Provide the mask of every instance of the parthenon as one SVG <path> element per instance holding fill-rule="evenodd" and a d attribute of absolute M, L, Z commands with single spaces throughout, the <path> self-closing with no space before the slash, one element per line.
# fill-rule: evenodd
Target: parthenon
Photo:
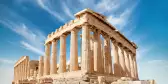
<path fill-rule="evenodd" d="M 38 64 L 38 70 L 30 71 L 34 69 L 27 69 L 29 74 L 31 72 L 38 76 L 34 76 L 36 81 L 41 84 L 69 84 L 119 84 L 116 82 L 120 80 L 125 81 L 139 81 L 137 65 L 136 56 L 136 49 L 138 48 L 135 43 L 134 43 L 129 40 L 107 21 L 105 16 L 95 12 L 90 9 L 85 9 L 75 14 L 75 19 L 58 28 L 52 33 L 48 34 L 47 38 L 44 43 L 45 47 L 45 55 L 40 57 Z M 14 82 L 17 84 L 16 81 L 25 79 L 27 80 L 29 76 L 25 73 L 29 62 L 26 59 L 21 65 L 15 64 L 14 73 Z M 81 38 L 81 59 L 80 62 L 78 57 L 79 52 L 78 37 L 78 31 L 82 31 L 80 38 Z M 67 66 L 67 56 L 66 47 L 70 46 L 70 62 Z M 70 44 L 71 45 L 66 45 L 66 38 L 70 33 Z M 57 46 L 61 46 L 59 51 L 60 56 L 58 56 L 58 50 Z M 22 75 L 24 76 L 18 76 L 18 73 Z M 134 84 L 132 83 L 123 83 L 126 84 Z M 24 64 L 26 68 L 22 68 Z M 22 71 L 18 71 L 18 69 L 21 70 Z M 57 42 L 60 41 L 60 44 Z M 59 60 L 59 62 L 56 61 Z"/>

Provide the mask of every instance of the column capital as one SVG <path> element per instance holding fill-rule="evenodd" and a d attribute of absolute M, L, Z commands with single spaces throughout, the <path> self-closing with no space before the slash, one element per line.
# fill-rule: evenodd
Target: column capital
<path fill-rule="evenodd" d="M 86 22 L 81 25 L 83 26 L 89 26 L 91 25 L 87 22 Z"/>
<path fill-rule="evenodd" d="M 71 30 L 72 31 L 76 32 L 80 29 L 77 29 L 76 27 Z M 71 31 L 71 33 L 72 33 L 72 32 Z"/>
<path fill-rule="evenodd" d="M 66 37 L 68 35 L 63 34 L 61 35 L 59 36 L 61 37 Z"/>
<path fill-rule="evenodd" d="M 49 42 L 45 44 L 45 46 L 50 45 L 51 45 L 51 42 Z"/>
<path fill-rule="evenodd" d="M 57 42 L 57 39 L 53 39 L 52 42 Z"/>

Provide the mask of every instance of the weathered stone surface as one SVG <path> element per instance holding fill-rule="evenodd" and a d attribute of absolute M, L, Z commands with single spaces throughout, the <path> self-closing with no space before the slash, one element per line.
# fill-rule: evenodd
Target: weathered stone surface
<path fill-rule="evenodd" d="M 104 16 L 93 11 L 89 9 L 85 9 L 75 15 L 76 19 L 69 22 L 62 26 L 54 32 L 50 33 L 47 38 L 45 42 L 45 51 L 44 68 L 43 65 L 43 61 L 42 57 L 39 61 L 31 62 L 27 57 L 23 57 L 17 61 L 14 67 L 14 83 L 23 83 L 26 79 L 28 83 L 33 83 L 56 84 L 135 84 L 148 84 L 149 81 L 138 81 L 138 73 L 137 69 L 136 56 L 136 51 L 137 47 L 135 43 L 131 42 L 123 35 L 110 24 L 107 21 Z M 70 45 L 70 63 L 66 63 L 67 58 L 66 51 L 66 36 L 71 34 Z M 82 31 L 81 48 L 81 62 L 78 62 L 78 35 L 77 31 L 80 29 Z M 57 64 L 57 41 L 60 40 L 60 54 L 59 64 Z M 51 49 L 52 51 L 51 58 L 50 57 Z M 114 61 L 112 64 L 112 57 Z M 49 63 L 51 59 L 51 64 Z M 37 66 L 39 62 L 39 67 Z M 137 81 L 132 81 L 136 79 Z M 52 47 L 52 49 L 49 48 Z M 111 53 L 112 50 L 112 55 Z"/>

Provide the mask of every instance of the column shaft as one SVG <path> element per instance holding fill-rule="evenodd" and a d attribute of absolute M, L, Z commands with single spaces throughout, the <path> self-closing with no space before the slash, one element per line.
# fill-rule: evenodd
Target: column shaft
<path fill-rule="evenodd" d="M 101 63 L 102 69 L 101 70 L 103 74 L 105 70 L 104 63 L 105 59 L 104 54 L 104 49 L 103 45 L 104 47 L 102 40 L 100 38 L 101 48 L 101 54 L 102 62 Z"/>
<path fill-rule="evenodd" d="M 57 46 L 56 48 L 57 44 L 57 42 L 58 41 L 54 40 L 52 42 L 52 56 L 51 60 L 52 58 L 51 69 L 51 74 L 56 74 L 57 72 Z"/>
<path fill-rule="evenodd" d="M 78 70 L 78 43 L 77 34 L 77 30 L 75 29 L 71 31 L 71 37 L 70 44 L 71 42 L 70 47 L 70 71 L 74 71 Z"/>
<path fill-rule="evenodd" d="M 100 32 L 98 30 L 94 32 L 94 71 L 99 72 L 103 72 L 101 70 L 102 68 L 101 63 L 102 59 L 101 54 L 101 50 L 100 37 Z"/>
<path fill-rule="evenodd" d="M 134 64 L 135 76 L 136 79 L 140 79 L 138 78 L 138 74 L 137 65 L 136 56 L 134 56 Z"/>
<path fill-rule="evenodd" d="M 105 37 L 104 42 L 104 49 L 105 63 L 105 73 L 111 74 L 112 72 L 112 66 L 109 65 L 111 65 L 110 60 L 111 60 L 111 56 L 110 43 L 110 38 L 109 37 Z"/>
<path fill-rule="evenodd" d="M 126 69 L 126 76 L 130 77 L 131 76 L 130 71 L 130 64 L 128 52 L 127 50 L 124 50 L 125 61 Z"/>
<path fill-rule="evenodd" d="M 89 25 L 88 24 L 84 24 L 82 27 L 82 65 L 81 70 L 87 72 L 91 73 L 90 72 L 90 57 L 91 59 L 90 52 L 90 36 Z"/>
<path fill-rule="evenodd" d="M 90 67 L 90 71 L 93 72 L 94 70 L 94 45 L 93 36 L 90 36 L 90 52 L 91 56 L 90 54 L 91 58 L 90 63 L 91 64 Z"/>
<path fill-rule="evenodd" d="M 65 35 L 61 35 L 60 38 L 60 58 L 59 71 L 61 73 L 66 72 L 66 36 Z"/>
<path fill-rule="evenodd" d="M 27 61 L 28 70 L 27 68 L 27 78 L 31 77 L 30 76 L 30 67 L 29 58 Z M 44 73 L 44 72 L 43 71 L 43 73 Z"/>
<path fill-rule="evenodd" d="M 43 70 L 44 66 L 43 68 L 44 65 L 43 60 L 44 62 L 44 57 L 42 56 L 40 56 L 39 63 L 39 68 L 38 77 L 44 76 L 43 75 Z"/>
<path fill-rule="evenodd" d="M 129 55 L 130 65 L 131 77 L 134 77 L 134 73 L 133 62 L 133 56 L 131 52 Z"/>
<path fill-rule="evenodd" d="M 121 76 L 121 70 L 119 60 L 118 47 L 117 42 L 116 44 L 115 40 L 111 40 L 112 42 L 112 55 L 114 58 L 114 75 L 117 76 Z"/>
<path fill-rule="evenodd" d="M 21 64 L 21 72 L 20 77 L 21 75 L 21 81 L 23 78 L 23 66 L 21 61 L 20 66 Z"/>
<path fill-rule="evenodd" d="M 122 46 L 119 46 L 119 58 L 122 70 L 121 68 L 121 72 L 122 76 L 126 76 L 125 73 L 126 72 L 125 59 L 123 48 Z"/>
<path fill-rule="evenodd" d="M 49 75 L 50 73 L 50 45 L 52 44 L 48 43 L 45 45 L 45 56 L 44 69 L 44 75 Z"/>

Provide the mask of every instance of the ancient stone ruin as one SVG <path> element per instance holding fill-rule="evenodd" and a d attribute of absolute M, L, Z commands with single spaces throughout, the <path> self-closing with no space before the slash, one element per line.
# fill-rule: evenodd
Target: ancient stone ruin
<path fill-rule="evenodd" d="M 138 77 L 137 65 L 136 58 L 136 51 L 137 47 L 136 44 L 130 41 L 113 26 L 106 20 L 106 17 L 89 9 L 85 9 L 75 14 L 75 19 L 56 29 L 54 32 L 50 33 L 45 41 L 45 57 L 41 56 L 38 62 L 36 61 L 29 61 L 29 56 L 24 56 L 15 64 L 14 69 L 14 79 L 13 83 L 18 84 L 150 84 L 148 83 L 154 84 L 153 81 L 143 80 L 145 81 L 140 81 Z M 66 36 L 70 34 L 70 62 L 68 65 L 66 58 L 67 58 L 66 51 Z M 81 39 L 81 57 L 80 55 L 81 60 L 79 60 L 78 55 L 79 51 L 78 46 L 78 32 L 82 30 Z M 57 56 L 58 51 L 57 46 L 60 46 L 60 51 L 60 56 Z M 60 45 L 57 42 L 60 41 Z M 59 63 L 56 61 L 59 60 Z"/>

